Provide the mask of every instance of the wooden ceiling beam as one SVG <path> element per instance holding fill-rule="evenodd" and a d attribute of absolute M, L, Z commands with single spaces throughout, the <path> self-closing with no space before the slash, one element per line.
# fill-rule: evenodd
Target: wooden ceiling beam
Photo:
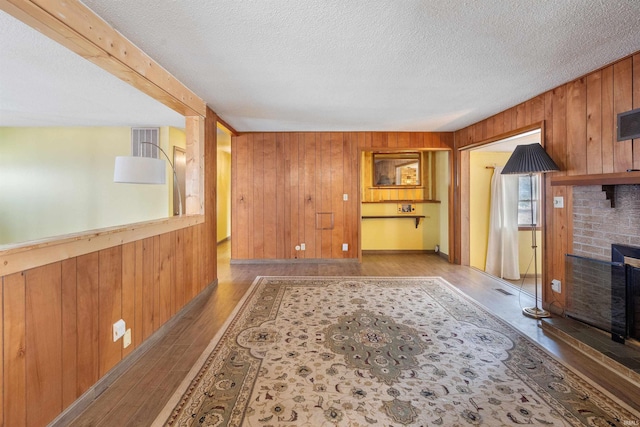
<path fill-rule="evenodd" d="M 126 82 L 184 116 L 206 116 L 206 103 L 151 58 L 78 0 L 0 0 L 0 8 L 6 12 Z"/>

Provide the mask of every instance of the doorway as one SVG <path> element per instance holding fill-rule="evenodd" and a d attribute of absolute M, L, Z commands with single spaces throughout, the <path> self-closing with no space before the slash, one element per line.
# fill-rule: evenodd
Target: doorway
<path fill-rule="evenodd" d="M 526 176 L 509 176 L 512 191 L 504 197 L 517 211 L 513 213 L 510 230 L 506 239 L 502 233 L 505 230 L 494 230 L 492 223 L 492 203 L 496 203 L 492 198 L 492 182 L 495 176 L 507 162 L 516 146 L 541 142 L 541 128 L 534 128 L 497 140 L 481 144 L 462 152 L 463 166 L 468 171 L 464 177 L 468 191 L 468 244 L 461 245 L 469 251 L 463 257 L 467 265 L 486 272 L 511 284 L 531 296 L 535 294 L 534 283 L 537 282 L 537 295 L 542 296 L 542 274 L 543 268 L 542 245 L 542 185 L 539 176 L 534 176 L 533 182 Z M 534 232 L 537 244 L 536 257 L 533 251 Z M 513 268 L 496 268 L 496 262 L 502 267 L 509 264 Z M 490 243 L 491 239 L 501 240 L 497 245 Z M 532 264 L 537 257 L 537 268 Z M 503 246 L 504 250 L 496 249 L 496 246 Z M 534 215 L 530 214 L 533 207 Z"/>

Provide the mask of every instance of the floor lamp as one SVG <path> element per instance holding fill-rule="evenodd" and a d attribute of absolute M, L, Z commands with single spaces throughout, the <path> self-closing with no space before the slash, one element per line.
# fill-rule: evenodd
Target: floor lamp
<path fill-rule="evenodd" d="M 549 317 L 550 313 L 548 311 L 538 307 L 537 268 L 537 256 L 536 227 L 534 214 L 533 185 L 533 178 L 534 174 L 556 171 L 560 169 L 538 142 L 533 144 L 523 145 L 517 146 L 502 170 L 502 174 L 525 174 L 529 175 L 532 200 L 531 201 L 531 212 L 532 248 L 534 255 L 534 277 L 535 307 L 523 307 L 523 314 L 530 317 L 537 318 Z M 536 193 L 536 202 L 538 197 Z"/>
<path fill-rule="evenodd" d="M 166 180 L 166 165 L 163 159 L 139 156 L 117 156 L 115 160 L 114 175 L 114 182 L 121 183 L 152 184 L 165 184 Z M 174 177 L 174 186 L 177 188 L 179 201 L 179 216 L 182 216 L 182 200 L 180 188 L 175 168 L 169 157 L 166 153 L 159 145 L 154 143 L 141 141 L 140 144 L 148 144 L 157 147 L 167 160 L 172 169 Z"/>

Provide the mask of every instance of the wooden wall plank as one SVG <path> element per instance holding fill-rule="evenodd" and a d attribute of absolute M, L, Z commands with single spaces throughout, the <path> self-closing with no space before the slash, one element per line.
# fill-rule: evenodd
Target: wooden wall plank
<path fill-rule="evenodd" d="M 179 312 L 187 302 L 185 290 L 186 289 L 184 259 L 186 249 L 184 245 L 184 230 L 178 230 L 173 234 L 174 244 L 173 242 L 174 250 L 173 256 L 174 260 L 172 265 L 174 266 L 173 303 L 172 312 L 175 313 Z"/>
<path fill-rule="evenodd" d="M 62 312 L 62 407 L 64 408 L 68 406 L 76 400 L 78 396 L 76 387 L 77 381 L 77 308 L 78 304 L 77 297 L 77 258 L 72 258 L 61 262 Z"/>
<path fill-rule="evenodd" d="M 332 215 L 335 222 L 335 213 L 332 205 L 331 188 L 331 133 L 321 133 L 321 146 L 318 154 L 320 157 L 320 171 L 318 183 L 318 190 L 320 195 L 321 205 L 321 211 L 326 215 Z M 332 258 L 332 239 L 333 231 L 330 227 L 327 220 L 323 220 L 324 223 L 321 232 L 321 258 Z M 379 138 L 384 147 L 386 145 L 386 135 L 383 133 L 379 133 Z"/>
<path fill-rule="evenodd" d="M 195 262 L 194 259 L 194 228 L 191 228 L 184 231 L 184 245 L 185 249 L 184 256 L 184 270 L 185 292 L 185 296 L 187 300 L 190 300 L 197 295 L 194 271 Z"/>
<path fill-rule="evenodd" d="M 297 161 L 298 177 L 298 197 L 295 206 L 298 216 L 297 229 L 298 241 L 307 244 L 305 222 L 305 175 L 305 142 L 303 134 L 297 133 L 297 137 L 298 153 L 296 163 Z M 303 259 L 307 257 L 306 249 L 302 255 Z"/>
<path fill-rule="evenodd" d="M 553 104 L 553 110 L 552 125 L 553 131 L 552 146 L 553 158 L 560 170 L 560 174 L 567 174 L 568 165 L 567 154 L 567 149 L 568 145 L 567 138 L 566 91 L 565 87 L 560 87 L 552 90 Z"/>
<path fill-rule="evenodd" d="M 610 173 L 614 172 L 614 153 L 616 121 L 614 115 L 614 102 L 613 79 L 613 66 L 605 67 L 601 72 L 601 120 L 602 126 L 601 130 L 602 140 L 602 153 L 603 173 Z"/>
<path fill-rule="evenodd" d="M 586 77 L 587 88 L 586 97 L 587 143 L 587 148 L 586 152 L 587 162 L 586 169 L 587 173 L 602 173 L 603 169 L 602 162 L 602 137 L 601 133 L 602 121 L 602 108 L 601 104 L 602 100 L 601 72 L 595 72 Z"/>
<path fill-rule="evenodd" d="M 385 148 L 386 144 L 386 138 L 385 138 L 383 133 L 381 132 L 373 132 L 372 135 L 371 147 L 375 149 L 380 149 Z"/>
<path fill-rule="evenodd" d="M 156 280 L 154 251 L 155 241 L 155 237 L 142 240 L 142 269 L 141 273 L 142 277 L 142 299 L 141 303 L 142 311 L 142 324 L 139 326 L 142 330 L 142 341 L 146 340 L 154 331 L 155 307 L 154 299 L 156 294 L 154 284 Z"/>
<path fill-rule="evenodd" d="M 632 89 L 632 58 L 627 58 L 618 62 L 613 65 L 613 84 L 614 92 L 613 96 L 614 104 L 614 119 L 619 113 L 632 110 L 632 98 L 633 94 Z M 628 169 L 631 169 L 633 165 L 632 140 L 620 141 L 614 142 L 614 172 L 624 172 Z"/>
<path fill-rule="evenodd" d="M 397 135 L 397 145 L 398 149 L 410 148 L 411 138 L 410 139 L 411 135 L 409 132 L 398 132 Z M 353 141 L 357 134 L 352 132 L 349 135 L 350 140 L 352 141 L 351 144 L 353 144 Z"/>
<path fill-rule="evenodd" d="M 316 135 L 312 133 L 306 133 L 303 135 L 304 143 L 304 217 L 304 237 L 306 245 L 305 258 L 319 258 L 321 252 L 318 248 L 319 238 L 316 238 L 316 212 L 320 205 L 317 195 L 316 188 L 316 171 L 317 167 L 316 160 Z"/>
<path fill-rule="evenodd" d="M 165 233 L 157 237 L 158 251 L 158 255 L 157 259 L 158 263 L 157 295 L 156 299 L 157 303 L 157 315 L 154 321 L 154 330 L 158 330 L 165 322 L 171 318 L 173 305 L 172 298 L 172 292 L 174 279 L 173 274 L 173 266 L 172 259 L 174 238 L 173 240 L 171 233 Z"/>
<path fill-rule="evenodd" d="M 25 275 L 26 318 L 25 337 L 27 351 L 26 356 L 26 400 L 29 407 L 36 410 L 27 410 L 26 426 L 40 426 L 45 425 L 56 417 L 62 410 L 62 308 L 61 263 L 59 262 L 28 270 Z"/>
<path fill-rule="evenodd" d="M 264 183 L 265 179 L 264 148 L 264 134 L 253 135 L 253 143 L 252 147 L 253 155 L 253 166 L 251 169 L 253 172 L 253 187 L 252 202 L 254 207 L 253 212 L 253 234 L 253 243 L 250 249 L 250 256 L 261 259 L 265 258 L 264 225 L 265 227 L 265 216 L 273 214 L 270 212 L 266 212 L 264 206 Z M 251 253 L 251 248 L 253 248 L 253 256 Z"/>
<path fill-rule="evenodd" d="M 136 324 L 136 308 L 137 304 L 136 295 L 136 242 L 133 242 L 122 245 L 121 249 L 122 271 L 121 285 L 122 293 L 122 319 L 125 321 L 127 329 L 131 329 L 132 337 L 131 345 L 126 348 L 122 347 L 122 357 L 123 359 L 135 349 L 136 345 L 135 334 L 137 329 Z"/>
<path fill-rule="evenodd" d="M 256 172 L 254 166 L 255 157 L 254 146 L 257 142 L 254 134 L 249 136 L 248 143 L 247 163 L 246 178 L 249 184 L 247 191 L 247 197 L 243 203 L 245 204 L 248 212 L 246 227 L 248 228 L 247 243 L 248 247 L 247 258 L 253 258 L 255 255 L 255 243 L 253 230 L 254 218 L 256 215 L 256 209 L 259 204 L 253 194 L 256 176 Z"/>
<path fill-rule="evenodd" d="M 277 252 L 277 240 L 278 242 L 277 229 L 277 185 L 276 135 L 272 133 L 263 135 L 262 151 L 263 169 L 262 182 L 256 182 L 256 189 L 262 188 L 261 194 L 262 202 L 262 231 L 256 230 L 256 234 L 261 234 L 262 244 L 263 248 L 262 257 L 268 259 L 275 259 Z"/>
<path fill-rule="evenodd" d="M 387 140 L 387 147 L 391 149 L 394 149 L 398 147 L 398 132 L 389 132 L 386 134 Z"/>
<path fill-rule="evenodd" d="M 77 300 L 83 302 L 77 306 L 77 322 L 79 326 L 77 334 L 77 343 L 78 347 L 77 360 L 78 369 L 77 378 L 77 395 L 82 394 L 99 379 L 99 286 L 98 282 L 99 266 L 99 260 L 98 251 L 77 258 Z"/>
<path fill-rule="evenodd" d="M 410 139 L 410 148 L 419 148 L 423 146 L 424 144 L 424 137 L 422 133 L 415 132 L 411 134 Z"/>
<path fill-rule="evenodd" d="M 198 274 L 199 274 L 197 282 L 198 284 L 198 294 L 206 287 L 207 267 L 207 260 L 205 256 L 200 256 L 198 260 Z M 202 254 L 205 249 L 205 244 L 207 233 L 207 228 L 204 224 L 200 224 L 199 227 L 196 227 L 197 241 L 197 250 L 199 254 Z"/>
<path fill-rule="evenodd" d="M 279 176 L 278 191 L 282 196 L 282 222 L 278 225 L 283 229 L 277 232 L 282 235 L 282 248 L 279 248 L 277 257 L 282 259 L 295 257 L 293 248 L 298 240 L 297 235 L 293 238 L 292 234 L 298 231 L 297 224 L 298 216 L 294 204 L 298 198 L 298 185 L 296 181 L 298 176 L 298 164 L 293 160 L 294 156 L 297 159 L 298 146 L 297 141 L 297 134 L 285 133 L 280 136 L 281 145 L 279 158 L 281 157 Z"/>
<path fill-rule="evenodd" d="M 568 159 L 568 175 L 579 175 L 587 173 L 587 163 L 586 118 L 586 79 L 582 78 L 574 81 L 568 85 L 567 100 L 567 142 L 569 147 L 567 161 Z"/>
<path fill-rule="evenodd" d="M 279 132 L 276 136 L 276 152 L 275 156 L 276 162 L 276 254 L 276 259 L 284 259 L 286 250 L 291 247 L 289 246 L 291 230 L 289 226 L 291 222 L 290 216 L 291 212 L 290 197 L 291 199 L 291 188 L 288 179 L 288 174 L 294 173 L 291 169 L 289 139 L 289 135 Z"/>
<path fill-rule="evenodd" d="M 143 240 L 135 241 L 135 259 L 133 262 L 135 266 L 134 286 L 135 300 L 135 309 L 132 334 L 133 334 L 132 340 L 134 347 L 140 346 L 144 339 L 144 288 L 144 252 L 145 244 Z"/>
<path fill-rule="evenodd" d="M 233 138 L 232 149 L 232 166 L 231 170 L 232 174 L 232 196 L 233 214 L 231 219 L 233 240 L 231 241 L 232 251 L 232 258 L 237 259 L 247 259 L 249 256 L 249 241 L 248 237 L 249 233 L 249 215 L 248 202 L 251 195 L 249 192 L 249 187 L 252 183 L 248 176 L 249 164 L 249 144 L 247 135 L 242 135 L 237 137 Z"/>
<path fill-rule="evenodd" d="M 331 234 L 331 258 L 344 258 L 346 253 L 342 251 L 342 243 L 348 243 L 344 236 L 345 208 L 343 199 L 344 189 L 344 182 L 345 178 L 344 173 L 344 139 L 343 133 L 334 132 L 329 134 L 330 140 L 330 181 L 331 179 L 330 188 L 331 210 L 334 214 L 334 227 Z M 395 146 L 397 143 L 397 139 L 393 133 L 387 133 L 388 141 L 392 141 Z"/>
<path fill-rule="evenodd" d="M 360 174 L 358 170 L 360 152 L 358 150 L 358 134 L 355 132 L 345 133 L 343 144 L 343 154 L 342 161 L 344 193 L 348 196 L 348 201 L 342 201 L 344 216 L 344 242 L 349 243 L 349 250 L 344 255 L 345 258 L 354 258 L 358 256 L 359 239 L 358 238 L 358 224 L 360 224 L 360 203 L 358 203 L 358 196 L 359 190 L 358 183 Z M 398 145 L 408 140 L 408 135 L 404 132 L 398 133 Z M 358 171 L 358 174 L 350 173 L 346 173 L 349 171 Z"/>
<path fill-rule="evenodd" d="M 25 277 L 23 273 L 17 273 L 3 277 L 3 339 L 4 343 L 3 354 L 3 369 L 4 387 L 3 398 L 4 426 L 20 426 L 26 424 L 27 401 L 26 396 L 26 355 L 27 349 L 25 340 L 26 318 L 26 300 Z"/>
<path fill-rule="evenodd" d="M 99 275 L 98 279 L 99 295 L 99 377 L 103 376 L 122 359 L 122 339 L 113 342 L 113 324 L 122 318 L 122 257 L 121 246 L 117 246 L 99 252 Z"/>

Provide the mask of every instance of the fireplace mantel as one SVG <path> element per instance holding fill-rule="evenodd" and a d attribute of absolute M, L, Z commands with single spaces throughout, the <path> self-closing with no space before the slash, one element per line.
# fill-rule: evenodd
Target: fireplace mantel
<path fill-rule="evenodd" d="M 597 185 L 611 185 L 634 184 L 640 184 L 640 171 L 633 171 L 631 172 L 596 174 L 575 175 L 553 176 L 550 177 L 550 182 L 552 186 L 564 186 Z"/>

